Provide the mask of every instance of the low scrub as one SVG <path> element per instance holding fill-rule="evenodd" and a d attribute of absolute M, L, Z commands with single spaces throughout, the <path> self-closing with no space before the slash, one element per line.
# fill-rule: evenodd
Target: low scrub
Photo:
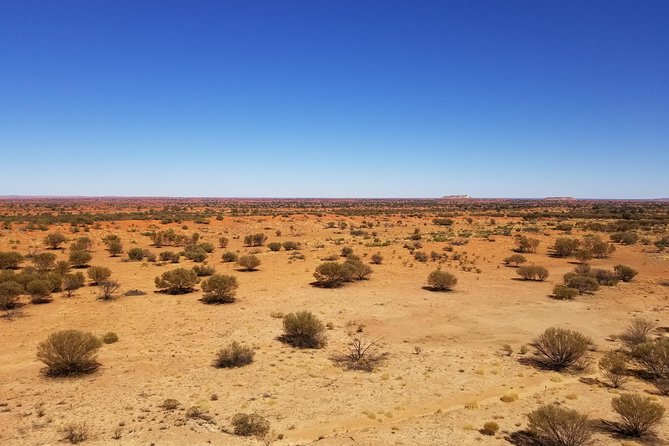
<path fill-rule="evenodd" d="M 576 366 L 583 360 L 586 353 L 593 345 L 592 340 L 579 332 L 567 329 L 551 327 L 535 339 L 532 345 L 537 351 L 537 358 L 544 367 L 557 371 L 561 371 L 571 367 Z"/>
<path fill-rule="evenodd" d="M 252 348 L 242 345 L 235 341 L 231 343 L 231 344 L 217 352 L 214 362 L 214 367 L 221 368 L 232 368 L 241 367 L 252 363 L 255 354 Z"/>
<path fill-rule="evenodd" d="M 324 347 L 326 343 L 325 328 L 324 324 L 312 313 L 308 311 L 299 311 L 301 312 L 292 313 L 285 315 L 283 319 L 283 335 L 279 338 L 281 341 L 298 348 L 311 348 L 315 349 Z"/>
<path fill-rule="evenodd" d="M 573 410 L 554 405 L 545 405 L 528 414 L 529 430 L 535 437 L 538 444 L 556 446 L 583 446 L 589 444 L 594 431 L 593 424 L 587 415 L 578 412 Z"/>
<path fill-rule="evenodd" d="M 549 276 L 549 272 L 545 267 L 533 265 L 526 266 L 520 266 L 515 272 L 524 280 L 530 280 L 543 281 Z"/>
<path fill-rule="evenodd" d="M 452 274 L 448 272 L 440 270 L 435 270 L 428 275 L 427 282 L 431 290 L 436 291 L 449 291 L 453 289 L 457 283 L 457 278 Z"/>
<path fill-rule="evenodd" d="M 241 413 L 237 413 L 232 418 L 231 422 L 235 435 L 244 436 L 252 436 L 261 438 L 265 436 L 269 433 L 270 427 L 269 421 L 260 415 L 255 413 L 249 414 Z"/>
<path fill-rule="evenodd" d="M 665 410 L 661 404 L 653 401 L 649 398 L 634 394 L 624 394 L 619 397 L 613 399 L 611 403 L 613 410 L 620 416 L 620 422 L 615 424 L 621 434 L 633 437 L 642 437 L 651 434 L 653 429 L 658 425 L 664 416 Z"/>
<path fill-rule="evenodd" d="M 57 376 L 72 375 L 90 373 L 97 369 L 99 365 L 96 359 L 97 352 L 101 345 L 100 340 L 90 333 L 74 330 L 63 330 L 52 334 L 44 341 L 38 345 L 37 358 L 47 366 L 46 370 L 46 374 L 50 376 Z"/>
<path fill-rule="evenodd" d="M 177 268 L 173 270 L 164 272 L 162 275 L 155 278 L 156 287 L 169 294 L 183 294 L 192 292 L 199 279 L 196 272 L 191 269 L 181 268 Z"/>
<path fill-rule="evenodd" d="M 234 276 L 219 274 L 214 274 L 202 283 L 202 289 L 205 293 L 202 298 L 202 302 L 209 304 L 221 304 L 234 302 L 237 289 L 238 289 L 238 281 Z"/>

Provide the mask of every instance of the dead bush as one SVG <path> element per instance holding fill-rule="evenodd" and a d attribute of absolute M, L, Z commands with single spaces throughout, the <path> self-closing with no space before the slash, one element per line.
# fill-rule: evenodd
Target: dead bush
<path fill-rule="evenodd" d="M 371 372 L 375 369 L 387 359 L 388 353 L 379 351 L 379 342 L 375 340 L 367 342 L 361 337 L 355 337 L 349 344 L 348 351 L 344 353 L 332 356 L 333 362 L 342 367 L 351 370 L 358 370 Z"/>
<path fill-rule="evenodd" d="M 560 371 L 576 365 L 583 359 L 586 353 L 593 343 L 591 339 L 576 331 L 560 328 L 551 327 L 535 339 L 532 345 L 537 351 L 537 355 L 540 362 L 546 367 L 553 370 Z"/>
<path fill-rule="evenodd" d="M 46 341 L 42 342 L 38 345 L 37 358 L 47 365 L 46 374 L 52 376 L 74 375 L 79 374 L 90 373 L 96 370 L 99 365 L 96 360 L 97 352 L 101 345 L 101 341 L 92 334 L 75 330 L 63 330 L 51 334 Z"/>
<path fill-rule="evenodd" d="M 86 441 L 90 435 L 90 431 L 86 422 L 72 422 L 64 425 L 59 429 L 65 440 L 72 444 L 77 444 Z"/>

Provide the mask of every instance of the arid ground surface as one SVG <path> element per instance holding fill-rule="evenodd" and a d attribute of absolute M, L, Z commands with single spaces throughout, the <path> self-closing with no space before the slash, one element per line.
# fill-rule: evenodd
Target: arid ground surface
<path fill-rule="evenodd" d="M 571 300 L 551 299 L 552 289 L 579 262 L 549 255 L 556 237 L 579 237 L 592 232 L 579 226 L 580 218 L 562 218 L 575 226 L 568 235 L 555 229 L 556 218 L 539 216 L 531 219 L 500 214 L 492 218 L 449 206 L 454 223 L 443 227 L 432 222 L 439 212 L 377 211 L 371 215 L 347 215 L 283 210 L 272 215 L 224 215 L 199 221 L 162 222 L 158 219 L 103 221 L 87 224 L 48 223 L 46 228 L 27 228 L 25 222 L 13 222 L 0 231 L 0 251 L 46 252 L 43 240 L 48 232 L 60 231 L 72 240 L 85 235 L 93 240 L 91 265 L 109 267 L 122 290 L 142 290 L 147 295 L 121 296 L 111 301 L 98 300 L 98 287 L 86 285 L 67 298 L 63 292 L 54 292 L 52 302 L 36 306 L 22 295 L 23 306 L 10 318 L 0 319 L 3 347 L 0 351 L 0 445 L 42 445 L 63 443 L 62 425 L 85 421 L 91 433 L 85 444 L 100 445 L 260 444 L 259 440 L 230 434 L 230 417 L 239 412 L 255 412 L 268 419 L 277 437 L 275 445 L 319 444 L 326 445 L 505 445 L 527 426 L 526 414 L 542 405 L 554 402 L 590 415 L 591 419 L 616 420 L 610 400 L 622 392 L 642 393 L 669 408 L 669 397 L 660 395 L 651 382 L 634 376 L 620 389 L 610 388 L 596 364 L 604 353 L 621 347 L 616 337 L 637 317 L 654 320 L 658 337 L 669 329 L 669 255 L 650 244 L 618 245 L 608 258 L 589 260 L 591 267 L 610 269 L 622 263 L 640 272 L 635 278 Z M 217 246 L 205 261 L 219 273 L 234 275 L 239 282 L 236 303 L 205 306 L 200 287 L 188 294 L 172 295 L 156 292 L 153 278 L 175 267 L 192 267 L 196 263 L 182 258 L 179 264 L 128 260 L 126 253 L 111 258 L 101 241 L 108 234 L 119 234 L 126 251 L 137 246 L 157 253 L 181 248 L 154 246 L 144 232 L 171 228 L 182 234 L 200 233 L 200 240 Z M 53 332 L 72 328 L 100 335 L 113 331 L 120 341 L 100 347 L 100 367 L 94 374 L 62 378 L 46 377 L 36 356 L 37 345 Z M 572 328 L 592 338 L 596 346 L 584 371 L 560 373 L 539 369 L 524 360 L 533 356 L 532 340 L 548 327 Z M 314 270 L 324 257 L 338 256 L 348 246 L 367 263 L 374 252 L 383 255 L 382 264 L 373 264 L 370 278 L 332 289 L 312 286 Z M 277 340 L 282 331 L 282 314 L 308 309 L 329 326 L 324 349 L 296 349 Z M 389 358 L 372 372 L 344 370 L 330 358 L 346 350 L 353 335 L 377 341 Z M 540 240 L 537 252 L 523 254 L 530 263 L 546 267 L 551 275 L 544 281 L 523 281 L 502 260 L 512 254 L 519 234 Z M 242 368 L 221 369 L 211 366 L 216 352 L 234 340 L 254 348 L 255 362 Z M 459 279 L 452 292 L 434 292 L 424 288 L 428 274 L 439 266 Z M 243 272 L 220 258 L 228 250 L 243 253 L 255 252 L 262 262 L 257 271 Z M 448 254 L 448 260 L 419 262 L 404 246 L 417 227 L 421 234 L 419 251 Z M 597 445 L 642 444 L 600 430 L 594 436 Z M 295 258 L 294 251 L 269 251 L 267 242 L 299 241 L 304 259 Z M 645 444 L 663 444 L 669 437 L 669 425 L 665 420 Z M 269 237 L 264 246 L 244 247 L 243 236 L 263 232 Z M 211 416 L 210 421 L 185 417 L 187 407 L 198 406 Z M 160 407 L 167 398 L 179 400 L 180 408 L 171 412 Z M 494 436 L 479 431 L 490 420 L 501 428 Z M 55 252 L 60 260 L 68 260 L 68 242 Z M 229 247 L 218 247 L 218 238 L 229 237 Z M 656 238 L 658 233 L 643 229 L 638 234 Z M 365 235 L 352 235 L 350 228 L 364 228 Z M 17 209 L 4 208 L 3 215 L 16 215 Z M 597 232 L 606 241 L 609 234 Z"/>

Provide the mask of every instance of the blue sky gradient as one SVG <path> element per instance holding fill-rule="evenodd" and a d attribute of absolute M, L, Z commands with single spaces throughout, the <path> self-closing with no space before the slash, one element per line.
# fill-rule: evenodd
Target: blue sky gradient
<path fill-rule="evenodd" d="M 433 197 L 463 193 L 478 197 L 539 197 L 559 195 L 599 198 L 653 198 L 669 196 L 669 1 L 602 0 L 574 1 L 289 1 L 0 1 L 0 195 L 250 196 L 255 197 Z"/>

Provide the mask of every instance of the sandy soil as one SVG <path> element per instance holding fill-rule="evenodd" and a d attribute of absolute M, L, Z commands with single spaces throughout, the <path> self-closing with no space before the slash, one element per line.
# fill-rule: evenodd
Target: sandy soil
<path fill-rule="evenodd" d="M 346 232 L 323 227 L 335 217 L 293 217 L 229 218 L 206 225 L 189 224 L 188 233 L 196 231 L 216 245 L 219 235 L 231 237 L 230 250 L 249 251 L 236 236 L 259 232 L 268 233 L 270 241 L 302 241 L 306 260 L 289 260 L 290 252 L 260 249 L 261 265 L 257 272 L 237 272 L 233 264 L 222 263 L 220 247 L 207 260 L 218 272 L 234 274 L 240 282 L 237 303 L 212 307 L 199 302 L 202 292 L 176 296 L 155 293 L 154 277 L 176 265 L 161 266 L 109 257 L 99 239 L 112 232 L 121 235 L 126 249 L 139 245 L 157 252 L 174 248 L 153 248 L 141 233 L 151 222 L 105 223 L 85 234 L 96 240 L 91 265 L 109 266 L 124 288 L 146 290 L 146 296 L 122 297 L 109 303 L 96 300 L 96 287 L 83 287 L 70 299 L 59 293 L 50 304 L 24 306 L 20 317 L 0 321 L 3 344 L 0 354 L 0 445 L 42 445 L 62 443 L 59 427 L 70 421 L 87 421 L 93 436 L 85 444 L 159 445 L 260 444 L 257 440 L 238 437 L 222 431 L 236 412 L 257 412 L 270 420 L 273 430 L 284 437 L 273 444 L 372 445 L 427 445 L 510 444 L 504 437 L 526 426 L 525 414 L 542 404 L 556 401 L 590 414 L 593 418 L 614 419 L 609 400 L 619 392 L 606 386 L 595 366 L 581 374 L 558 374 L 523 365 L 519 349 L 549 326 L 571 327 L 591 336 L 598 346 L 593 358 L 619 345 L 609 337 L 622 331 L 634 316 L 654 319 L 660 327 L 668 325 L 669 287 L 659 285 L 657 280 L 669 278 L 669 260 L 643 246 L 619 247 L 610 259 L 592 260 L 594 268 L 626 263 L 641 272 L 636 279 L 569 302 L 549 299 L 552 288 L 573 266 L 570 260 L 547 257 L 547 248 L 558 234 L 536 235 L 542 241 L 538 253 L 526 255 L 531 262 L 548 267 L 551 276 L 544 282 L 519 282 L 513 269 L 501 264 L 514 245 L 512 237 L 494 236 L 494 242 L 472 236 L 470 244 L 455 247 L 455 252 L 466 252 L 481 273 L 461 271 L 456 262 L 447 262 L 442 266 L 460 279 L 454 292 L 434 293 L 422 288 L 435 262 L 416 263 L 402 245 L 415 226 L 425 233 L 442 229 L 426 220 L 403 218 L 405 226 L 375 227 L 380 239 L 394 241 L 389 247 L 366 247 Z M 99 372 L 79 378 L 48 378 L 39 373 L 43 366 L 35 357 L 36 347 L 50 333 L 70 327 L 100 335 L 111 330 L 118 334 L 119 342 L 101 347 Z M 374 265 L 371 279 L 335 289 L 314 288 L 312 273 L 322 257 L 338 253 L 342 246 L 352 246 L 358 255 L 382 252 L 384 264 Z M 328 331 L 329 344 L 323 350 L 296 350 L 275 340 L 281 332 L 281 320 L 276 314 L 308 309 L 335 327 Z M 373 373 L 341 370 L 329 358 L 342 350 L 359 326 L 367 339 L 379 339 L 390 359 Z M 228 370 L 211 367 L 215 352 L 235 339 L 256 348 L 255 363 L 243 368 Z M 41 248 L 44 232 L 4 231 L 0 239 L 0 250 Z M 185 418 L 185 408 L 199 405 L 213 416 L 212 423 Z M 654 388 L 644 381 L 631 380 L 623 390 L 656 395 Z M 484 436 L 479 432 L 484 422 L 494 420 L 502 427 L 497 436 Z M 622 440 L 598 432 L 596 445 L 620 445 Z M 177 398 L 182 408 L 170 413 L 159 406 L 166 398 Z M 424 243 L 423 252 L 440 251 L 447 243 Z M 662 424 L 655 445 L 669 438 L 669 425 Z M 516 393 L 519 399 L 505 404 L 500 397 Z M 471 226 L 458 218 L 455 231 Z M 331 239 L 344 237 L 346 245 L 336 245 Z M 513 347 L 511 356 L 501 349 L 505 343 Z M 181 231 L 180 225 L 159 225 Z M 345 218 L 350 222 L 362 222 L 363 218 Z M 668 398 L 656 398 L 669 408 Z M 192 266 L 193 262 L 182 260 L 181 266 Z"/>

